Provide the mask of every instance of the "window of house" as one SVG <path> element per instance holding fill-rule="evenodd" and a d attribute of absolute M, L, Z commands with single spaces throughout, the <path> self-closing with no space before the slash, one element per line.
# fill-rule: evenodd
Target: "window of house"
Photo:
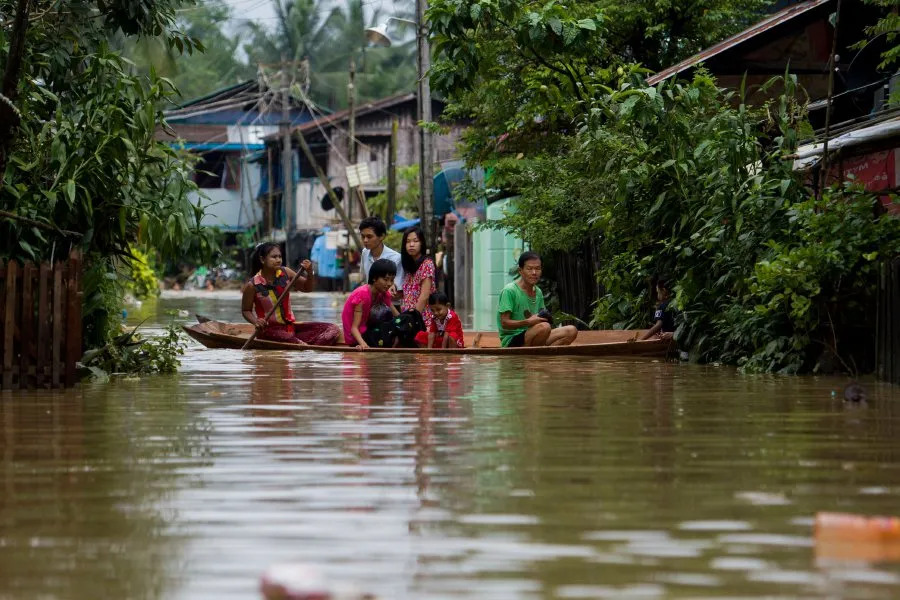
<path fill-rule="evenodd" d="M 311 144 L 310 148 L 317 163 L 324 173 L 328 174 L 328 168 L 329 148 L 327 144 Z M 299 176 L 301 179 L 308 178 L 316 178 L 317 176 L 314 166 L 306 159 L 305 155 L 300 155 L 300 165 Z"/>
<path fill-rule="evenodd" d="M 223 189 L 240 190 L 241 164 L 239 152 L 212 151 L 203 153 L 200 161 L 196 166 L 194 172 L 194 180 L 201 189 Z"/>

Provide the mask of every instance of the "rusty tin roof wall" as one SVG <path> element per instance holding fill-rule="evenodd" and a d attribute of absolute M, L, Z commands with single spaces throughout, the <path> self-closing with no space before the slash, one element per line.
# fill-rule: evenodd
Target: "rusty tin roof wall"
<path fill-rule="evenodd" d="M 697 54 L 650 77 L 648 81 L 648 85 L 655 85 L 660 82 L 697 65 L 756 36 L 768 31 L 801 15 L 826 4 L 834 2 L 834 0 L 808 0 L 808 1 L 796 4 L 771 15 L 749 28 Z"/>

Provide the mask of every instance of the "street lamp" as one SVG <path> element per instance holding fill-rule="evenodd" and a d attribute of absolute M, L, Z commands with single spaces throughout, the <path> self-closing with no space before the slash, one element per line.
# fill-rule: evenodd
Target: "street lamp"
<path fill-rule="evenodd" d="M 383 24 L 365 30 L 367 40 L 376 45 L 390 47 L 393 42 L 387 32 L 390 20 L 415 25 L 417 34 L 417 81 L 418 85 L 417 102 L 417 118 L 420 123 L 430 123 L 432 119 L 430 84 L 428 74 L 430 67 L 430 49 L 425 22 L 425 12 L 427 8 L 427 0 L 416 0 L 416 21 L 393 17 L 389 17 Z M 431 132 L 425 127 L 419 127 L 419 182 L 420 186 L 419 207 L 420 223 L 426 236 L 431 236 L 433 217 L 433 141 Z M 394 217 L 390 214 L 389 219 Z"/>

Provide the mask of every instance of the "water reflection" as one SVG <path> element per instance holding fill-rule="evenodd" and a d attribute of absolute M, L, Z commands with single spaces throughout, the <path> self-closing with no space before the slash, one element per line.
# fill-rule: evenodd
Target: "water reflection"
<path fill-rule="evenodd" d="M 5 395 L 0 407 L 3 494 L 0 503 L 0 597 L 164 597 L 174 586 L 182 567 L 183 540 L 169 531 L 176 518 L 168 499 L 184 482 L 178 471 L 181 465 L 209 466 L 204 419 L 187 411 L 175 380 L 160 381 L 156 392 L 168 391 L 168 398 L 159 394 L 147 395 L 135 387 L 113 385 L 76 392 Z"/>
<path fill-rule="evenodd" d="M 729 369 L 648 362 L 583 359 L 354 355 L 208 350 L 193 346 L 178 377 L 116 383 L 64 394 L 8 395 L 0 400 L 4 492 L 0 512 L 0 597 L 253 598 L 259 573 L 274 562 L 317 562 L 331 576 L 350 579 L 386 598 L 506 598 L 749 597 L 892 598 L 900 594 L 900 566 L 884 559 L 816 552 L 810 530 L 817 510 L 895 515 L 900 502 L 897 390 L 874 384 L 869 407 L 850 409 L 830 395 L 843 381 L 820 378 L 743 377 Z M 186 310 L 234 321 L 235 303 L 213 296 L 160 301 L 159 309 Z M 296 307 L 306 318 L 335 319 L 333 299 L 323 296 Z"/>

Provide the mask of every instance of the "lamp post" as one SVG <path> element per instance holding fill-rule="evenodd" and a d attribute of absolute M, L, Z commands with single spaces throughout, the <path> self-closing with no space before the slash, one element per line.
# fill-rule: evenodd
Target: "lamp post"
<path fill-rule="evenodd" d="M 393 43 L 387 32 L 389 21 L 398 21 L 416 26 L 417 46 L 417 118 L 420 123 L 430 123 L 432 119 L 432 111 L 430 85 L 428 74 L 430 67 L 430 48 L 425 21 L 425 12 L 427 8 L 427 0 L 416 0 L 416 21 L 392 17 L 380 25 L 365 30 L 367 38 L 372 44 L 388 47 Z M 419 207 L 420 223 L 426 237 L 432 236 L 433 210 L 433 137 L 429 128 L 419 126 Z M 393 215 L 388 215 L 391 220 Z"/>

